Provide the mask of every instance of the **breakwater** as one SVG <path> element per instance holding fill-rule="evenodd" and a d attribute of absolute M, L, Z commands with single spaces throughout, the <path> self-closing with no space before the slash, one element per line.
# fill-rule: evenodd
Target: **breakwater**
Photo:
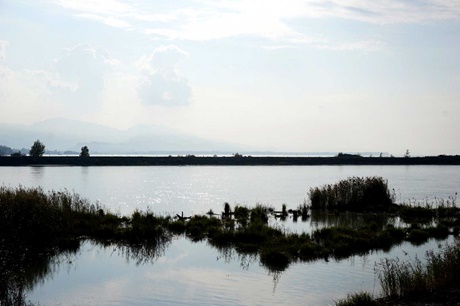
<path fill-rule="evenodd" d="M 211 157 L 189 156 L 95 156 L 88 157 L 70 156 L 45 156 L 41 157 L 21 156 L 0 156 L 0 166 L 47 166 L 55 165 L 78 166 L 286 166 L 290 165 L 294 166 L 333 165 L 460 165 L 460 156 L 442 156 L 410 157 L 363 157 L 359 156 L 345 157 L 262 157 L 259 156 L 255 157 L 248 156 L 240 157 Z"/>

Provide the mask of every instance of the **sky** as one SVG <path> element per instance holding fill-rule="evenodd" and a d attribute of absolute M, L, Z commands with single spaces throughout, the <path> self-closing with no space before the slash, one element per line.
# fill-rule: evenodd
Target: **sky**
<path fill-rule="evenodd" d="M 122 129 L 141 124 L 168 127 L 197 136 L 269 151 L 316 152 L 388 152 L 397 156 L 409 151 L 415 155 L 460 154 L 460 0 L 286 0 L 194 0 L 188 1 L 122 0 L 0 0 L 0 123 L 29 124 L 56 117 L 87 121 Z"/>

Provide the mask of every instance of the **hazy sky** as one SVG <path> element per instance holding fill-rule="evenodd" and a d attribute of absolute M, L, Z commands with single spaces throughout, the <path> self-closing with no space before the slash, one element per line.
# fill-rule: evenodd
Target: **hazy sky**
<path fill-rule="evenodd" d="M 304 0 L 254 0 L 230 1 L 208 0 L 182 1 L 124 0 L 0 0 L 0 123 L 29 123 L 59 117 L 89 121 L 123 129 L 138 124 L 161 125 L 207 138 L 248 145 L 264 150 L 291 151 L 385 151 L 401 156 L 408 148 L 414 155 L 433 154 L 460 154 L 460 1 L 454 0 Z"/>

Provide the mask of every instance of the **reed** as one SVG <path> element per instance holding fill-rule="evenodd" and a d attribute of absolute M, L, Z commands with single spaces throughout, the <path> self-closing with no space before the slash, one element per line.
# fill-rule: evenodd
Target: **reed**
<path fill-rule="evenodd" d="M 256 206 L 250 210 L 250 222 L 252 223 L 256 223 L 260 222 L 265 224 L 268 222 L 268 218 L 269 214 L 270 213 L 274 211 L 273 208 L 260 204 L 256 204 Z"/>
<path fill-rule="evenodd" d="M 67 191 L 46 193 L 40 188 L 27 188 L 20 186 L 15 189 L 11 189 L 4 187 L 0 187 L 0 210 L 2 213 L 0 216 L 0 235 L 7 241 L 13 239 L 18 243 L 22 243 L 29 247 L 36 248 L 50 246 L 72 237 L 77 237 L 82 235 L 97 234 L 104 228 L 111 226 L 116 218 L 111 214 L 106 214 L 99 205 L 93 205 L 89 203 L 75 194 L 71 194 Z M 121 219 L 116 222 L 122 222 Z"/>
<path fill-rule="evenodd" d="M 131 246 L 147 246 L 135 248 L 134 254 L 155 254 L 150 250 L 158 250 L 157 246 L 165 245 L 175 235 L 185 235 L 194 241 L 206 239 L 213 245 L 220 248 L 231 248 L 237 251 L 258 256 L 263 265 L 274 271 L 281 271 L 292 262 L 332 257 L 339 259 L 355 254 L 364 254 L 373 250 L 386 250 L 403 241 L 422 243 L 431 237 L 443 239 L 452 232 L 459 234 L 458 218 L 447 216 L 440 219 L 436 226 L 415 224 L 405 228 L 398 228 L 374 220 L 369 224 L 355 223 L 345 226 L 334 226 L 316 230 L 309 234 L 290 233 L 283 229 L 270 226 L 268 220 L 277 213 L 272 207 L 259 204 L 251 208 L 236 205 L 233 212 L 228 202 L 224 206 L 224 213 L 220 215 L 211 214 L 197 215 L 190 217 L 178 216 L 177 221 L 170 217 L 158 216 L 148 209 L 144 211 L 135 211 L 131 216 L 123 217 L 111 213 L 98 204 L 92 204 L 76 195 L 66 191 L 45 193 L 39 188 L 27 188 L 21 187 L 14 189 L 2 187 L 0 191 L 0 240 L 2 248 L 6 249 L 18 244 L 25 249 L 39 251 L 52 248 L 85 238 Z M 308 211 L 305 204 L 295 211 L 302 215 Z M 458 209 L 451 204 L 442 209 Z M 349 212 L 336 214 L 355 215 Z M 359 214 L 361 219 L 368 214 Z M 285 205 L 283 211 L 290 212 Z M 433 212 L 438 208 L 430 208 Z M 435 212 L 435 216 L 441 215 Z"/>
<path fill-rule="evenodd" d="M 337 306 L 370 306 L 379 305 L 378 303 L 369 293 L 365 292 L 361 292 L 349 295 L 348 295 L 346 299 L 340 300 L 334 304 Z"/>
<path fill-rule="evenodd" d="M 246 226 L 248 222 L 250 210 L 246 207 L 238 205 L 236 205 L 234 209 L 234 216 L 241 226 Z"/>
<path fill-rule="evenodd" d="M 330 209 L 337 210 L 360 211 L 384 211 L 389 210 L 394 202 L 394 195 L 391 194 L 388 188 L 387 181 L 380 177 L 368 177 L 364 178 L 358 177 L 351 177 L 335 184 L 331 184 L 310 189 L 309 193 L 312 209 Z"/>
<path fill-rule="evenodd" d="M 414 297 L 438 290 L 444 290 L 453 286 L 458 286 L 460 279 L 460 242 L 457 240 L 455 244 L 449 246 L 445 246 L 440 252 L 436 253 L 431 250 L 426 253 L 426 264 L 423 264 L 421 260 L 417 258 L 403 261 L 398 258 L 394 259 L 386 259 L 381 261 L 376 270 L 381 284 L 383 295 L 385 298 Z"/>
<path fill-rule="evenodd" d="M 194 240 L 201 240 L 208 237 L 212 233 L 216 231 L 221 230 L 223 223 L 218 218 L 212 217 L 202 216 L 196 215 L 192 217 L 188 221 L 185 226 L 185 230 L 187 235 Z"/>
<path fill-rule="evenodd" d="M 170 235 L 166 230 L 166 224 L 170 221 L 166 218 L 158 217 L 149 210 L 145 212 L 135 211 L 131 217 L 122 217 L 109 212 L 98 204 L 92 204 L 76 194 L 72 194 L 67 191 L 53 191 L 46 193 L 40 188 L 27 188 L 20 186 L 16 189 L 0 187 L 0 237 L 4 244 L 21 245 L 26 249 L 35 249 L 40 250 L 54 247 L 61 244 L 65 244 L 69 241 L 83 237 L 98 239 L 128 240 L 132 242 L 140 242 L 146 240 L 154 240 L 159 237 L 166 238 Z"/>
<path fill-rule="evenodd" d="M 302 221 L 306 221 L 307 220 L 309 216 L 308 214 L 309 208 L 307 204 L 305 203 L 301 204 L 303 205 L 299 205 L 298 210 L 298 212 L 299 210 L 301 215 Z"/>

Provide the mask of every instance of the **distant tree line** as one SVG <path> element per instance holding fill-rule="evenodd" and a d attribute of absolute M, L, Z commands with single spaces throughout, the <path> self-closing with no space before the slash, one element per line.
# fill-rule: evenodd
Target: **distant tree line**
<path fill-rule="evenodd" d="M 29 151 L 26 149 L 14 149 L 7 146 L 1 145 L 0 146 L 0 156 L 9 156 L 7 155 L 14 156 L 24 156 Z"/>
<path fill-rule="evenodd" d="M 0 156 L 10 155 L 14 153 L 13 149 L 7 146 L 0 145 Z"/>
<path fill-rule="evenodd" d="M 43 156 L 47 152 L 53 154 L 59 154 L 59 151 L 56 150 L 52 151 L 45 151 L 46 146 L 39 140 L 36 140 L 32 145 L 29 150 L 25 149 L 18 150 L 4 145 L 0 145 L 0 156 L 11 156 L 15 157 L 20 156 L 26 156 L 27 152 L 31 157 L 39 157 Z M 87 146 L 83 146 L 79 155 L 81 157 L 90 157 L 89 149 Z M 66 151 L 65 154 L 71 153 L 76 154 L 76 152 Z"/>

